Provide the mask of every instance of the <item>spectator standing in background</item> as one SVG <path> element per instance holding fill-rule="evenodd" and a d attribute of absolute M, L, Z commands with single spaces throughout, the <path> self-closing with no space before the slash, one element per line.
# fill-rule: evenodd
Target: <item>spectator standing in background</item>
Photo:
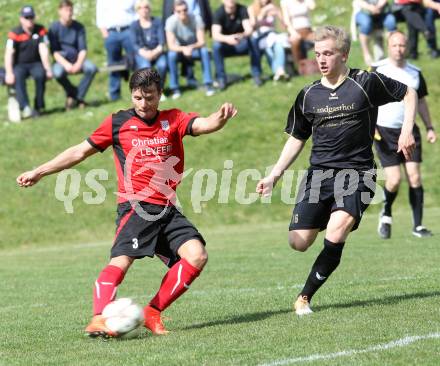
<path fill-rule="evenodd" d="M 131 40 L 129 28 L 132 22 L 136 20 L 135 5 L 135 0 L 118 0 L 114 1 L 104 0 L 97 0 L 96 7 L 96 23 L 102 34 L 107 54 L 107 64 L 110 66 L 123 62 L 123 50 L 125 50 L 125 56 L 127 59 L 128 67 L 134 64 L 133 56 L 134 52 Z M 112 101 L 120 99 L 121 78 L 124 72 L 118 71 L 110 72 L 109 83 L 109 96 Z"/>
<path fill-rule="evenodd" d="M 435 36 L 427 26 L 424 20 L 426 8 L 430 8 L 438 12 L 440 11 L 440 3 L 435 2 L 432 0 L 394 0 L 394 6 L 398 15 L 406 21 L 408 29 L 408 46 L 409 58 L 414 59 L 418 59 L 418 35 L 421 31 L 427 40 L 428 45 L 430 45 Z M 439 57 L 439 52 L 435 49 L 431 49 L 431 57 L 435 58 Z"/>
<path fill-rule="evenodd" d="M 87 57 L 87 49 L 86 34 L 84 26 L 80 23 L 73 19 L 73 3 L 69 0 L 61 0 L 58 8 L 59 20 L 53 23 L 49 30 L 49 39 L 52 53 L 56 62 L 53 66 L 53 73 L 55 78 L 62 86 L 66 94 L 66 100 L 65 107 L 67 111 L 72 108 L 77 104 L 82 109 L 85 105 L 84 98 L 90 86 L 97 71 L 97 67 Z M 77 88 L 68 80 L 68 75 L 77 74 L 80 73 L 84 74 Z"/>
<path fill-rule="evenodd" d="M 17 99 L 20 107 L 22 117 L 26 118 L 38 116 L 45 106 L 44 100 L 45 86 L 46 79 L 52 78 L 52 72 L 49 57 L 49 51 L 47 45 L 47 31 L 44 26 L 35 23 L 35 12 L 32 6 L 26 5 L 20 10 L 20 25 L 11 30 L 8 34 L 8 39 L 5 52 L 5 68 L 6 72 L 5 79 L 7 85 L 15 86 Z M 26 87 L 26 80 L 30 75 L 35 81 L 35 95 L 34 110 L 30 106 L 29 99 Z"/>
<path fill-rule="evenodd" d="M 132 43 L 134 47 L 135 55 L 135 61 L 136 69 L 151 67 L 155 67 L 159 72 L 161 79 L 161 88 L 163 91 L 167 67 L 167 61 L 165 49 L 165 37 L 163 24 L 160 18 L 151 15 L 151 4 L 149 0 L 137 0 L 135 6 L 139 19 L 133 22 L 130 27 L 130 35 Z M 162 94 L 161 101 L 165 100 L 164 94 Z"/>

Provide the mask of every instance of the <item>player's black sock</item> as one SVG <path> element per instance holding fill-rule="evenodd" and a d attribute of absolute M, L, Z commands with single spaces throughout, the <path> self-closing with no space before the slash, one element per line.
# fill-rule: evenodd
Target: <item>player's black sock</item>
<path fill-rule="evenodd" d="M 423 211 L 424 191 L 422 186 L 415 188 L 410 187 L 409 190 L 409 200 L 412 208 L 413 216 L 414 228 L 421 225 L 422 221 Z"/>
<path fill-rule="evenodd" d="M 324 283 L 330 275 L 339 265 L 343 249 L 345 243 L 333 243 L 326 239 L 324 239 L 324 248 L 318 256 L 312 267 L 311 271 L 301 292 L 301 295 L 307 296 L 309 302 L 316 292 Z"/>
<path fill-rule="evenodd" d="M 384 186 L 384 192 L 385 198 L 383 211 L 383 215 L 391 217 L 392 215 L 392 205 L 396 197 L 397 197 L 398 191 L 394 192 L 392 192 L 388 191 Z"/>

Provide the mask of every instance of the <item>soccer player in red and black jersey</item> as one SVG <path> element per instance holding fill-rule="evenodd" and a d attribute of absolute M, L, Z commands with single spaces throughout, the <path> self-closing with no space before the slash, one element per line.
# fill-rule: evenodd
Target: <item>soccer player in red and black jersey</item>
<path fill-rule="evenodd" d="M 183 137 L 187 135 L 195 136 L 212 133 L 220 129 L 238 113 L 231 103 L 224 103 L 218 110 L 207 117 L 200 117 L 194 113 L 185 113 L 177 109 L 157 110 L 162 92 L 159 73 L 153 68 L 137 70 L 130 79 L 130 86 L 133 109 L 120 111 L 107 117 L 91 136 L 85 141 L 64 151 L 52 160 L 19 176 L 16 180 L 21 187 L 33 186 L 43 177 L 73 166 L 97 152 L 112 146 L 118 179 L 118 213 L 116 233 L 109 264 L 103 269 L 95 283 L 93 300 L 94 316 L 85 331 L 91 336 L 117 336 L 106 327 L 101 313 L 105 306 L 115 298 L 117 288 L 135 259 L 157 255 L 169 268 L 156 295 L 144 309 L 145 326 L 155 334 L 167 334 L 161 319 L 161 312 L 186 291 L 191 283 L 199 276 L 208 259 L 204 238 L 191 223 L 175 207 L 175 190 L 180 181 L 184 167 Z"/>
<path fill-rule="evenodd" d="M 346 66 L 350 48 L 350 37 L 343 29 L 331 26 L 324 26 L 315 31 L 315 55 L 322 75 L 321 79 L 302 89 L 290 111 L 285 131 L 289 136 L 278 160 L 270 174 L 257 184 L 257 192 L 268 196 L 284 172 L 295 160 L 304 146 L 307 139 L 312 136 L 313 143 L 311 148 L 310 165 L 295 206 L 289 228 L 289 243 L 292 248 L 299 251 L 306 251 L 314 242 L 320 230 L 326 230 L 323 249 L 314 263 L 304 286 L 294 304 L 295 314 L 302 315 L 311 313 L 310 302 L 313 296 L 340 263 L 343 248 L 349 233 L 357 228 L 364 212 L 374 195 L 376 173 L 372 146 L 378 110 L 378 106 L 393 102 L 403 100 L 405 107 L 405 116 L 398 143 L 398 151 L 402 151 L 405 156 L 410 156 L 415 146 L 412 130 L 415 118 L 416 102 L 416 92 L 406 85 L 375 72 L 370 73 L 362 70 L 350 69 Z"/>

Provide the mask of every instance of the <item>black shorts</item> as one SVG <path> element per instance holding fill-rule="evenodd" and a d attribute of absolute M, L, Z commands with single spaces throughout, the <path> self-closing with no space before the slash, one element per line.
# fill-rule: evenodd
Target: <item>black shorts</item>
<path fill-rule="evenodd" d="M 141 202 L 134 208 L 129 202 L 119 203 L 117 209 L 116 232 L 114 244 L 111 250 L 111 258 L 123 255 L 138 258 L 158 256 L 166 265 L 170 267 L 180 259 L 177 252 L 181 245 L 191 239 L 197 239 L 204 245 L 206 244 L 204 239 L 191 222 L 173 206 L 162 206 L 149 203 Z"/>
<path fill-rule="evenodd" d="M 413 134 L 415 139 L 416 145 L 415 151 L 410 159 L 406 160 L 402 152 L 397 153 L 398 145 L 398 141 L 401 131 L 399 128 L 390 128 L 379 126 L 376 127 L 381 137 L 380 141 L 375 140 L 375 145 L 378 156 L 381 163 L 382 167 L 387 167 L 399 165 L 406 162 L 413 162 L 422 163 L 422 141 L 420 131 L 417 125 L 414 125 Z"/>
<path fill-rule="evenodd" d="M 342 210 L 348 213 L 356 219 L 352 231 L 356 230 L 359 225 L 364 211 L 366 210 L 374 196 L 375 191 L 376 173 L 375 168 L 368 171 L 360 171 L 352 169 L 339 170 L 335 169 L 323 169 L 309 168 L 307 174 L 302 180 L 296 202 L 293 212 L 289 230 L 310 229 L 316 229 L 323 230 L 326 228 L 332 212 L 338 210 Z"/>

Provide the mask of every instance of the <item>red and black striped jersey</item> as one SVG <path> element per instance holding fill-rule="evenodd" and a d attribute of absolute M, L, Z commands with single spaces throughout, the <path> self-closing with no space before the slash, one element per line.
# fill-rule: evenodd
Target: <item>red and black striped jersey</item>
<path fill-rule="evenodd" d="M 192 124 L 198 114 L 192 113 L 188 114 L 177 109 L 158 111 L 156 117 L 151 120 L 144 120 L 137 115 L 134 109 L 120 111 L 105 118 L 101 124 L 87 140 L 93 147 L 102 152 L 112 144 L 118 180 L 118 202 L 135 201 L 142 201 L 160 205 L 171 205 L 175 203 L 175 189 L 180 182 L 184 169 L 184 159 L 183 136 L 192 134 Z"/>
<path fill-rule="evenodd" d="M 11 30 L 8 34 L 8 46 L 15 48 L 14 59 L 14 64 L 21 64 L 26 63 L 41 62 L 39 51 L 39 44 L 46 41 L 47 31 L 45 27 L 39 24 L 35 24 L 33 28 L 31 33 L 25 32 L 21 25 Z"/>

